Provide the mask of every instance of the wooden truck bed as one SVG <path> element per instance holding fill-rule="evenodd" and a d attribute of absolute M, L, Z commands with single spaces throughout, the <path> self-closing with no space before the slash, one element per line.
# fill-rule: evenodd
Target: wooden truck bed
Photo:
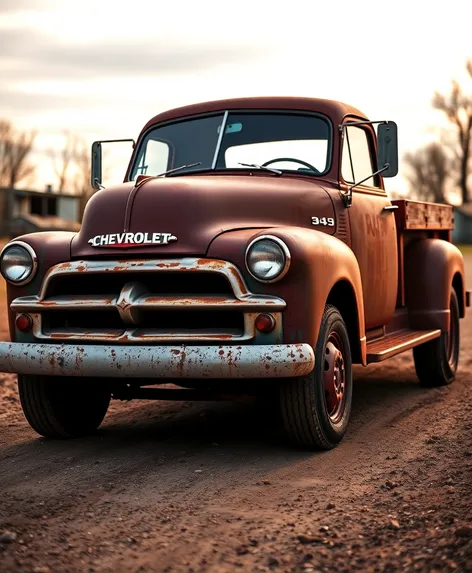
<path fill-rule="evenodd" d="M 399 207 L 394 211 L 397 230 L 398 260 L 399 262 L 399 274 L 397 298 L 397 307 L 403 307 L 405 303 L 404 278 L 404 251 L 409 242 L 416 239 L 420 236 L 432 238 L 439 238 L 450 242 L 452 239 L 452 231 L 454 227 L 453 206 L 440 204 L 401 199 L 392 201 L 392 204 Z"/>
<path fill-rule="evenodd" d="M 407 230 L 451 231 L 454 227 L 453 206 L 447 205 L 409 200 L 392 200 L 392 204 L 399 207 L 395 212 L 396 222 L 397 228 L 399 232 Z"/>

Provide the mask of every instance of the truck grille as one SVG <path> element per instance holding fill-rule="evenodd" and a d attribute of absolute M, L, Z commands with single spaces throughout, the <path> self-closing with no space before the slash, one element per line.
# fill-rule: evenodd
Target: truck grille
<path fill-rule="evenodd" d="M 277 297 L 249 293 L 239 270 L 229 262 L 208 259 L 185 258 L 173 260 L 94 261 L 80 261 L 59 264 L 49 270 L 37 296 L 16 298 L 10 306 L 14 312 L 29 312 L 33 319 L 33 334 L 39 340 L 82 340 L 124 343 L 195 341 L 233 341 L 248 342 L 255 337 L 254 319 L 261 312 L 269 312 L 274 316 L 279 327 L 285 302 Z"/>

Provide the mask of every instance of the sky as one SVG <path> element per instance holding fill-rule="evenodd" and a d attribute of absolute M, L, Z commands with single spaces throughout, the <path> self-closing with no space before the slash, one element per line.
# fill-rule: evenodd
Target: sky
<path fill-rule="evenodd" d="M 39 163 L 36 185 L 40 188 L 55 181 L 48 149 L 62 146 L 64 129 L 80 136 L 90 145 L 95 140 L 127 137 L 136 138 L 148 119 L 166 109 L 202 101 L 229 97 L 275 95 L 319 97 L 339 100 L 363 110 L 372 120 L 395 120 L 399 126 L 399 153 L 417 148 L 438 137 L 439 130 L 448 124 L 430 104 L 435 90 L 446 92 L 453 78 L 464 80 L 466 59 L 472 57 L 471 25 L 472 3 L 462 0 L 382 2 L 378 0 L 343 1 L 293 0 L 286 2 L 259 0 L 231 2 L 212 0 L 162 2 L 139 0 L 131 2 L 100 0 L 0 0 L 0 118 L 9 118 L 18 128 L 38 131 L 35 158 Z M 398 177 L 387 182 L 389 190 L 407 191 L 403 166 Z M 127 167 L 124 161 L 117 176 Z"/>

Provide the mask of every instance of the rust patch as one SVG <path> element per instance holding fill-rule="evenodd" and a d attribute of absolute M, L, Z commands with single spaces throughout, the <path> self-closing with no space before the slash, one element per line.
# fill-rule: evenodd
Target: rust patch
<path fill-rule="evenodd" d="M 229 273 L 236 282 L 239 288 L 243 293 L 247 293 L 247 290 L 243 280 L 240 274 L 235 268 L 231 267 L 228 269 Z"/>
<path fill-rule="evenodd" d="M 183 350 L 182 349 L 180 359 L 177 365 L 177 369 L 183 374 L 185 363 L 186 356 L 186 352 Z"/>
<path fill-rule="evenodd" d="M 51 333 L 49 336 L 54 339 L 65 339 L 72 338 L 76 335 L 72 334 L 68 334 L 64 333 L 65 334 L 57 333 Z"/>

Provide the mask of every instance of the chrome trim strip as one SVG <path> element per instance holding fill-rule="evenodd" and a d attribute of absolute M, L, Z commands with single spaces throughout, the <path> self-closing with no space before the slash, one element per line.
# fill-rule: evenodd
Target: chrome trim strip
<path fill-rule="evenodd" d="M 313 348 L 307 344 L 291 344 L 228 346 L 120 346 L 13 343 L 0 342 L 0 371 L 26 375 L 70 376 L 79 377 L 88 376 L 110 378 L 126 378 L 130 377 L 160 379 L 199 378 L 233 379 L 244 378 L 280 378 L 304 376 L 313 371 L 315 360 Z"/>
<path fill-rule="evenodd" d="M 223 138 L 229 113 L 229 112 L 227 109 L 224 114 L 223 119 L 221 126 L 221 128 L 217 142 L 211 168 L 212 168 L 213 171 L 215 169 Z"/>
<path fill-rule="evenodd" d="M 51 310 L 77 310 L 77 306 L 84 310 L 111 310 L 121 305 L 126 307 L 127 311 L 130 307 L 142 310 L 165 310 L 188 309 L 189 307 L 193 310 L 220 310 L 253 311 L 258 309 L 268 311 L 281 311 L 287 306 L 284 300 L 275 297 L 260 295 L 243 295 L 235 299 L 224 297 L 210 296 L 194 297 L 190 296 L 174 297 L 154 295 L 140 295 L 133 300 L 127 299 L 122 295 L 118 297 L 103 297 L 83 296 L 64 295 L 40 301 L 38 296 L 27 296 L 14 299 L 11 304 L 11 310 L 18 312 L 39 312 Z"/>

